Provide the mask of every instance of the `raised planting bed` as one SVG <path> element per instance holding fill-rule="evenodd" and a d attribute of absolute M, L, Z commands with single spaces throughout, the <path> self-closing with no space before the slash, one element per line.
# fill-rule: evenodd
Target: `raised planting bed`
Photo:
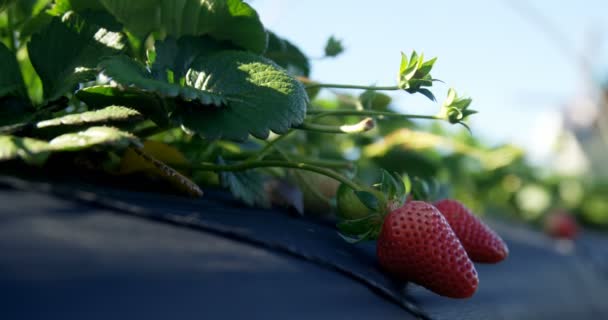
<path fill-rule="evenodd" d="M 600 319 L 608 314 L 605 298 L 608 293 L 607 238 L 586 232 L 569 252 L 560 251 L 558 243 L 524 227 L 495 222 L 491 224 L 503 237 L 511 249 L 510 257 L 499 265 L 477 265 L 481 284 L 477 292 L 471 299 L 459 300 L 444 298 L 416 285 L 394 282 L 378 269 L 373 241 L 352 246 L 337 237 L 335 226 L 326 222 L 298 217 L 283 211 L 246 208 L 222 193 L 206 199 L 192 200 L 170 196 L 82 185 L 32 182 L 4 176 L 0 181 L 0 268 L 0 305 L 5 319 L 114 319 L 124 318 L 169 319 L 460 319 Z"/>

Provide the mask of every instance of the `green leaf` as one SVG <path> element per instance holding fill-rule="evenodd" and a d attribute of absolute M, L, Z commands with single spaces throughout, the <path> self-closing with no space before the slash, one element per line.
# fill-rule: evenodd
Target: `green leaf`
<path fill-rule="evenodd" d="M 404 179 L 399 173 L 395 172 L 388 172 L 395 187 L 396 192 L 394 197 L 390 201 L 393 208 L 398 208 L 402 206 L 405 201 L 407 197 L 408 192 L 409 192 Z M 406 178 L 409 183 L 409 178 L 406 177 Z"/>
<path fill-rule="evenodd" d="M 305 116 L 308 99 L 302 84 L 288 75 L 285 71 L 269 60 L 250 53 L 234 51 L 224 51 L 195 61 L 186 78 L 186 84 L 202 90 L 220 95 L 227 100 L 227 105 L 217 108 L 205 108 L 195 105 L 179 105 L 171 117 L 189 132 L 197 133 L 208 139 L 245 140 L 249 134 L 264 139 L 268 137 L 270 131 L 281 134 L 302 123 Z"/>
<path fill-rule="evenodd" d="M 13 1 L 9 0 L 8 3 L 15 2 L 14 8 L 11 12 L 12 17 L 14 22 L 15 22 L 19 25 L 31 17 L 37 14 L 42 11 L 46 8 L 50 1 L 51 0 L 25 0 Z"/>
<path fill-rule="evenodd" d="M 9 96 L 15 96 L 23 98 L 27 98 L 27 92 L 15 54 L 8 49 L 1 41 L 0 43 L 0 97 Z"/>
<path fill-rule="evenodd" d="M 326 43 L 324 50 L 325 54 L 325 56 L 330 57 L 335 57 L 344 52 L 344 48 L 340 40 L 337 39 L 333 36 L 331 36 Z"/>
<path fill-rule="evenodd" d="M 19 33 L 19 39 L 22 43 L 26 43 L 31 35 L 38 32 L 50 24 L 54 17 L 46 11 L 43 11 L 33 16 L 24 23 Z"/>
<path fill-rule="evenodd" d="M 412 189 L 412 184 L 411 180 L 407 174 L 404 174 L 402 179 L 404 184 L 404 193 L 405 195 L 409 195 Z"/>
<path fill-rule="evenodd" d="M 86 149 L 93 147 L 102 146 L 121 149 L 131 146 L 143 147 L 139 141 L 138 138 L 131 134 L 112 127 L 91 127 L 86 130 L 74 133 L 69 133 L 61 135 L 51 140 L 49 143 L 51 150 L 56 151 L 76 151 Z"/>
<path fill-rule="evenodd" d="M 384 195 L 386 195 L 387 199 L 392 199 L 396 194 L 397 193 L 395 181 L 389 172 L 383 169 L 382 170 L 381 181 L 380 185 L 380 189 Z"/>
<path fill-rule="evenodd" d="M 378 214 L 371 214 L 365 217 L 357 219 L 343 220 L 338 222 L 337 226 L 340 232 L 348 236 L 352 236 L 359 237 L 369 236 L 371 238 L 365 238 L 368 239 L 372 238 L 378 234 L 382 223 L 382 217 Z"/>
<path fill-rule="evenodd" d="M 337 215 L 340 219 L 345 220 L 350 220 L 364 217 L 369 215 L 373 213 L 366 205 L 361 202 L 353 189 L 349 186 L 343 183 L 341 183 L 336 193 L 336 199 Z"/>
<path fill-rule="evenodd" d="M 432 101 L 436 101 L 436 99 L 433 93 L 429 90 L 425 88 L 422 88 L 415 91 L 423 95 Z"/>
<path fill-rule="evenodd" d="M 30 164 L 39 165 L 44 164 L 50 153 L 48 142 L 30 138 L 26 138 L 4 135 L 0 135 L 0 161 L 4 161 L 16 159 L 21 159 Z"/>
<path fill-rule="evenodd" d="M 68 11 L 72 10 L 76 12 L 81 12 L 87 10 L 100 11 L 104 10 L 104 7 L 99 0 L 55 0 L 55 7 L 52 9 L 56 12 L 63 14 Z"/>
<path fill-rule="evenodd" d="M 115 19 L 111 14 L 106 11 L 83 10 L 85 11 L 78 11 L 79 15 L 86 21 L 91 24 L 99 26 L 109 31 L 116 32 L 121 32 L 123 28 L 122 24 L 115 20 Z"/>
<path fill-rule="evenodd" d="M 423 63 L 422 64 L 419 68 L 418 72 L 423 75 L 428 75 L 432 69 L 433 66 L 437 59 L 437 57 L 435 57 Z"/>
<path fill-rule="evenodd" d="M 287 40 L 281 38 L 272 32 L 268 31 L 268 46 L 264 56 L 272 60 L 279 65 L 287 70 L 290 75 L 297 76 L 301 76 L 308 77 L 310 74 L 310 64 L 308 59 L 300 49 Z"/>
<path fill-rule="evenodd" d="M 193 61 L 200 56 L 213 54 L 221 50 L 232 49 L 234 47 L 226 43 L 221 43 L 208 37 L 203 36 L 199 37 L 191 36 L 184 36 L 176 40 L 174 37 L 170 36 L 164 40 L 155 42 L 155 51 L 153 52 L 148 52 L 148 63 L 151 67 L 151 71 L 154 78 L 160 80 L 167 80 L 167 71 L 172 71 L 174 79 L 178 80 L 184 77 L 189 69 Z M 151 56 L 154 53 L 154 58 L 152 62 Z"/>
<path fill-rule="evenodd" d="M 398 87 L 411 94 L 418 93 L 422 94 L 434 102 L 435 98 L 431 91 L 422 87 L 431 87 L 434 80 L 430 74 L 431 69 L 437 59 L 435 58 L 428 61 L 424 62 L 424 55 L 422 54 L 418 55 L 416 51 L 413 51 L 408 64 L 406 55 L 403 52 L 400 67 L 400 71 L 398 81 Z"/>
<path fill-rule="evenodd" d="M 62 17 L 63 22 L 56 18 L 44 29 L 39 33 L 33 35 L 28 47 L 28 51 L 32 64 L 42 81 L 44 89 L 44 95 L 47 100 L 53 100 L 65 94 L 75 90 L 79 83 L 94 80 L 97 74 L 95 69 L 98 63 L 103 57 L 118 54 L 124 47 L 123 38 L 121 34 L 111 32 L 87 24 L 74 13 L 70 12 Z"/>
<path fill-rule="evenodd" d="M 99 110 L 67 115 L 43 121 L 36 123 L 36 128 L 45 128 L 63 126 L 61 127 L 70 126 L 95 125 L 103 125 L 137 121 L 143 119 L 143 116 L 137 111 L 129 108 L 118 106 L 112 106 Z"/>
<path fill-rule="evenodd" d="M 447 97 L 445 101 L 444 102 L 444 106 L 449 106 L 453 103 L 456 98 L 456 92 L 453 88 L 449 88 Z"/>
<path fill-rule="evenodd" d="M 414 69 L 418 69 L 415 67 L 417 67 L 419 60 L 419 58 L 417 53 L 414 49 L 411 55 L 408 67 L 408 69 L 413 67 Z"/>
<path fill-rule="evenodd" d="M 209 35 L 215 39 L 229 41 L 240 47 L 260 54 L 265 50 L 267 42 L 266 32 L 255 10 L 241 0 L 99 0 L 127 29 L 142 37 L 154 31 L 158 31 L 176 38 L 186 35 L 196 36 Z"/>
<path fill-rule="evenodd" d="M 267 208 L 271 205 L 264 187 L 264 181 L 262 176 L 254 170 L 245 170 L 247 171 L 235 172 L 224 172 L 220 173 L 220 177 L 222 186 L 229 189 L 234 197 L 251 206 L 259 206 L 265 208 Z M 223 160 L 220 158 L 218 162 L 220 164 L 224 164 Z"/>
<path fill-rule="evenodd" d="M 407 55 L 403 52 L 401 52 L 401 60 L 399 74 L 401 78 L 406 72 L 410 64 L 408 61 L 408 59 Z"/>
<path fill-rule="evenodd" d="M 102 61 L 99 66 L 107 76 L 116 82 L 126 86 L 133 86 L 137 88 L 146 90 L 150 92 L 154 92 L 164 97 L 180 97 L 185 100 L 193 100 L 205 105 L 221 106 L 224 102 L 224 98 L 219 94 L 204 90 L 197 89 L 192 86 L 182 86 L 178 84 L 168 82 L 154 79 L 144 66 L 132 59 L 123 55 L 111 57 Z"/>
<path fill-rule="evenodd" d="M 376 91 L 370 90 L 366 90 L 359 96 L 359 100 L 364 107 L 366 109 L 383 111 L 387 111 L 392 99 L 387 95 Z"/>
<path fill-rule="evenodd" d="M 355 191 L 355 194 L 358 198 L 366 207 L 375 212 L 379 211 L 380 210 L 380 206 L 378 198 L 372 193 L 371 192 L 363 191 Z"/>
<path fill-rule="evenodd" d="M 84 102 L 89 108 L 100 109 L 108 106 L 117 105 L 128 107 L 136 110 L 152 120 L 159 126 L 166 126 L 169 122 L 168 115 L 164 105 L 168 103 L 156 95 L 136 88 L 109 86 L 111 85 L 104 85 L 85 88 L 80 90 L 76 93 L 77 98 Z"/>
<path fill-rule="evenodd" d="M 371 236 L 373 230 L 369 230 L 366 232 L 358 236 L 349 236 L 344 234 L 338 231 L 338 235 L 345 241 L 350 244 L 356 244 L 367 240 L 371 240 L 375 239 Z"/>
<path fill-rule="evenodd" d="M 125 148 L 129 146 L 142 146 L 137 138 L 130 134 L 111 127 L 91 127 L 84 131 L 64 134 L 57 137 L 48 142 L 41 140 L 3 135 L 0 136 L 0 161 L 4 161 L 16 159 L 21 159 L 31 164 L 42 165 L 52 152 L 71 151 L 76 151 L 95 147 L 104 146 L 114 148 Z"/>
<path fill-rule="evenodd" d="M 122 24 L 117 21 L 104 7 L 99 0 L 55 0 L 55 4 L 49 13 L 57 16 L 61 16 L 69 11 L 73 11 L 77 13 L 87 22 L 104 28 L 110 31 L 119 32 L 123 29 Z"/>
<path fill-rule="evenodd" d="M 470 129 L 463 122 L 467 117 L 478 112 L 474 110 L 468 109 L 472 102 L 472 99 L 468 98 L 460 98 L 454 89 L 450 88 L 448 92 L 448 96 L 442 105 L 442 109 L 439 116 L 447 120 L 453 124 L 460 124 L 464 126 L 470 131 Z"/>
<path fill-rule="evenodd" d="M 16 0 L 0 0 L 0 12 L 4 11 L 11 3 L 15 1 Z"/>
<path fill-rule="evenodd" d="M 400 174 L 394 172 L 390 172 L 383 169 L 382 172 L 382 178 L 381 185 L 383 194 L 385 194 L 387 199 L 388 205 L 391 210 L 401 207 L 405 201 L 407 192 L 406 191 L 406 187 L 403 179 Z"/>
<path fill-rule="evenodd" d="M 429 185 L 429 184 L 426 179 L 423 179 L 415 176 L 412 182 L 412 187 L 413 195 L 416 200 L 421 200 L 425 201 L 429 199 L 431 191 Z"/>

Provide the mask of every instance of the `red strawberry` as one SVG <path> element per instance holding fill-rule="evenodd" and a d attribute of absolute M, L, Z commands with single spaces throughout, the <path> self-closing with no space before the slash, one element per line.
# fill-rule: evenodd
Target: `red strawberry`
<path fill-rule="evenodd" d="M 440 295 L 455 298 L 466 298 L 472 296 L 476 290 L 479 282 L 476 270 L 461 244 L 446 220 L 436 208 L 430 204 L 420 201 L 410 201 L 401 207 L 390 212 L 385 218 L 377 244 L 377 255 L 380 265 L 388 272 L 399 279 L 412 281 L 419 284 Z"/>
<path fill-rule="evenodd" d="M 547 216 L 544 222 L 545 232 L 549 235 L 556 238 L 567 239 L 574 239 L 578 232 L 578 225 L 575 219 L 568 212 L 561 210 L 556 210 Z"/>
<path fill-rule="evenodd" d="M 472 212 L 457 200 L 444 199 L 435 203 L 435 207 L 442 213 L 460 240 L 471 260 L 475 262 L 486 263 L 497 263 L 505 259 L 509 253 L 508 248 L 504 241 L 489 227 L 482 221 L 471 213 Z"/>

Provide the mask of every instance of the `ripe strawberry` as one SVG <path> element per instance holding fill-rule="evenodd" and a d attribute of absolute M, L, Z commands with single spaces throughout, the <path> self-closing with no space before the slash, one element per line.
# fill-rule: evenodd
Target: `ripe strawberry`
<path fill-rule="evenodd" d="M 442 213 L 460 240 L 471 260 L 475 262 L 486 263 L 497 263 L 505 259 L 508 255 L 508 248 L 504 241 L 489 227 L 482 221 L 471 213 L 471 211 L 458 201 L 447 199 L 438 201 L 433 205 Z"/>
<path fill-rule="evenodd" d="M 412 281 L 419 284 L 440 295 L 455 298 L 466 298 L 472 296 L 476 290 L 479 282 L 476 270 L 461 244 L 446 220 L 436 208 L 430 204 L 420 201 L 410 201 L 401 207 L 390 212 L 385 218 L 377 244 L 377 255 L 380 265 L 388 272 L 399 279 Z"/>
<path fill-rule="evenodd" d="M 550 214 L 546 217 L 544 222 L 545 232 L 549 235 L 556 238 L 567 239 L 574 239 L 578 232 L 578 226 L 576 220 L 569 214 L 565 211 L 561 210 L 556 210 Z"/>

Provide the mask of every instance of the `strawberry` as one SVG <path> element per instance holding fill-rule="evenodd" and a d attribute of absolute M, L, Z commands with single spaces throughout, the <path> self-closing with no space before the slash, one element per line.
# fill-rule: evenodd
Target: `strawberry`
<path fill-rule="evenodd" d="M 401 207 L 392 211 L 385 217 L 377 244 L 377 256 L 380 264 L 388 273 L 402 280 L 408 280 L 421 285 L 438 294 L 454 298 L 466 298 L 472 296 L 478 287 L 478 276 L 473 264 L 456 236 L 446 220 L 436 208 L 430 204 L 420 201 L 410 201 Z"/>
<path fill-rule="evenodd" d="M 481 220 L 472 214 L 470 210 L 457 200 L 444 199 L 439 201 L 434 204 L 437 209 L 441 212 L 446 219 L 466 250 L 468 255 L 472 261 L 482 263 L 497 263 L 505 259 L 509 255 L 508 247 L 498 234 L 497 234 Z"/>
<path fill-rule="evenodd" d="M 575 219 L 567 212 L 563 210 L 556 210 L 551 213 L 545 218 L 544 223 L 545 232 L 549 235 L 555 238 L 564 239 L 569 239 L 571 240 L 575 238 L 578 232 L 578 225 Z"/>

